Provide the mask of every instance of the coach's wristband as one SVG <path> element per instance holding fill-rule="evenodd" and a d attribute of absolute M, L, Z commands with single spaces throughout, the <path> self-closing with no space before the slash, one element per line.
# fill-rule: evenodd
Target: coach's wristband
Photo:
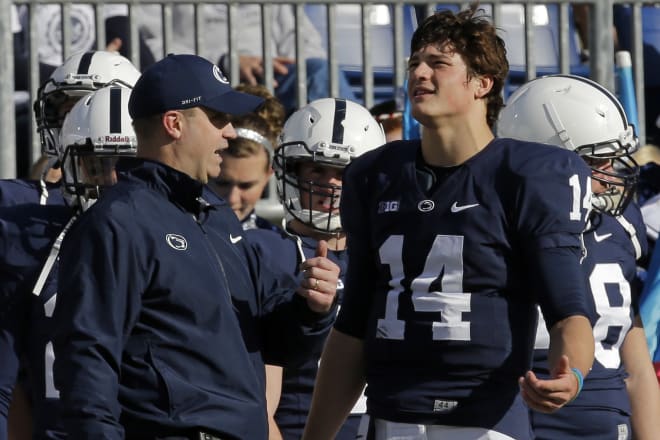
<path fill-rule="evenodd" d="M 578 390 L 576 394 L 574 396 L 568 403 L 569 403 L 575 400 L 578 396 L 583 388 L 584 378 L 581 372 L 578 368 L 572 367 L 574 368 L 571 368 L 572 373 L 574 374 L 578 382 Z"/>

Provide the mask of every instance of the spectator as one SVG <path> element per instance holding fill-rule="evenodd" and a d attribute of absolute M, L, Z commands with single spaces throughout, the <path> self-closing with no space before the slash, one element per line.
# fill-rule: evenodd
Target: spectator
<path fill-rule="evenodd" d="M 261 9 L 259 4 L 238 4 L 237 20 L 233 25 L 238 29 L 236 46 L 239 54 L 239 67 L 240 77 L 238 81 L 250 84 L 264 84 L 264 72 L 266 68 L 273 68 L 275 84 L 273 84 L 275 95 L 283 104 L 289 114 L 297 109 L 297 86 L 295 38 L 297 30 L 303 38 L 302 52 L 298 58 L 306 60 L 307 84 L 307 97 L 309 101 L 329 96 L 329 85 L 327 56 L 318 32 L 305 14 L 301 19 L 301 28 L 296 28 L 295 13 L 292 5 L 282 4 L 271 4 L 272 19 L 270 39 L 272 43 L 273 66 L 263 66 L 264 53 L 262 45 L 261 16 Z M 204 20 L 203 34 L 210 37 L 199 51 L 200 55 L 220 65 L 227 72 L 229 68 L 227 4 L 207 4 L 202 7 L 200 12 Z M 192 52 L 195 47 L 193 39 L 193 6 L 178 4 L 174 6 L 173 41 L 172 51 L 176 53 Z M 339 74 L 339 92 L 341 98 L 354 99 L 353 93 L 344 75 Z M 157 37 L 160 33 L 160 25 L 151 21 L 146 25 L 152 27 L 152 33 Z M 158 45 L 153 45 L 155 53 L 162 52 Z"/>
<path fill-rule="evenodd" d="M 586 252 L 581 262 L 598 316 L 594 325 L 595 359 L 580 395 L 554 415 L 531 412 L 532 425 L 536 439 L 581 439 L 628 438 L 653 439 L 660 430 L 660 390 L 657 386 L 637 305 L 640 291 L 636 288 L 637 262 L 647 251 L 644 225 L 639 207 L 632 199 L 639 169 L 629 153 L 637 147 L 638 141 L 621 105 L 613 95 L 597 83 L 578 76 L 555 75 L 539 78 L 524 84 L 511 96 L 500 116 L 497 133 L 501 136 L 556 145 L 579 154 L 592 169 L 592 212 L 587 230 L 583 234 Z M 537 331 L 534 360 L 534 371 L 539 377 L 548 378 L 548 331 L 541 315 Z"/>
<path fill-rule="evenodd" d="M 408 91 L 413 116 L 424 126 L 421 139 L 389 143 L 354 160 L 342 179 L 341 222 L 346 234 L 350 258 L 341 310 L 325 344 L 311 408 L 303 439 L 325 440 L 333 438 L 366 383 L 367 409 L 372 419 L 375 439 L 430 437 L 435 438 L 531 438 L 528 408 L 553 413 L 579 394 L 581 382 L 593 363 L 594 342 L 589 318 L 593 317 L 580 267 L 582 233 L 590 206 L 581 205 L 591 170 L 572 152 L 493 136 L 492 130 L 502 105 L 502 90 L 508 69 L 505 46 L 492 23 L 472 5 L 462 12 L 442 11 L 428 17 L 413 34 L 408 65 Z M 551 333 L 551 380 L 540 380 L 529 370 L 535 332 L 537 302 L 541 305 Z"/>
<path fill-rule="evenodd" d="M 71 438 L 245 438 L 264 440 L 267 436 L 263 361 L 283 364 L 294 361 L 298 350 L 311 349 L 322 341 L 332 317 L 338 270 L 325 256 L 328 248 L 321 244 L 315 257 L 305 262 L 305 277 L 297 291 L 278 289 L 264 262 L 256 259 L 233 212 L 220 199 L 207 201 L 203 184 L 220 174 L 220 152 L 235 135 L 229 116 L 255 111 L 262 99 L 234 91 L 218 67 L 195 55 L 171 55 L 148 68 L 135 85 L 128 105 L 138 140 L 137 159 L 118 164 L 123 170 L 116 185 L 106 191 L 101 199 L 80 217 L 62 244 L 58 288 L 58 305 L 54 313 L 55 386 L 59 389 L 63 407 L 62 420 Z"/>
<path fill-rule="evenodd" d="M 41 82 L 46 81 L 57 67 L 63 63 L 61 9 L 60 5 L 54 4 L 42 4 L 31 11 L 36 14 L 35 19 L 38 24 L 38 54 Z M 123 5 L 104 5 L 100 10 L 105 20 L 106 35 L 105 48 L 109 51 L 118 52 L 123 56 L 130 59 L 131 55 L 130 51 L 131 45 L 128 24 L 127 7 Z M 70 43 L 71 53 L 85 52 L 97 49 L 94 8 L 90 5 L 80 4 L 73 4 L 70 9 L 71 17 L 72 40 Z M 22 32 L 16 42 L 16 81 L 16 89 L 21 90 L 27 90 L 29 43 L 27 34 Z M 154 56 L 145 42 L 144 37 L 140 32 L 140 63 L 143 69 L 147 67 L 155 61 Z M 22 6 L 17 9 L 22 29 L 28 30 L 28 16 L 29 12 L 27 6 Z"/>
<path fill-rule="evenodd" d="M 66 434 L 61 424 L 59 393 L 53 382 L 52 313 L 57 301 L 57 271 L 59 246 L 75 218 L 96 199 L 104 186 L 113 184 L 116 179 L 113 165 L 118 155 L 135 155 L 136 143 L 127 108 L 130 89 L 118 86 L 108 86 L 83 97 L 68 114 L 61 131 L 63 149 L 61 158 L 65 172 L 63 180 L 58 183 L 67 196 L 68 204 L 55 204 L 41 205 L 32 203 L 0 208 L 0 255 L 1 267 L 0 340 L 12 342 L 6 345 L 0 343 L 0 384 L 2 400 L 0 407 L 4 407 L 4 396 L 11 396 L 11 388 L 16 380 L 19 358 L 25 363 L 27 376 L 22 388 L 30 392 L 33 438 L 64 438 Z M 26 409 L 13 402 L 9 429 L 19 431 L 26 418 Z M 0 422 L 0 439 L 7 433 Z M 0 421 L 6 414 L 0 414 Z"/>
<path fill-rule="evenodd" d="M 300 280 L 303 276 L 300 267 L 308 258 L 312 258 L 319 241 L 327 241 L 330 250 L 328 255 L 341 269 L 337 292 L 341 303 L 347 259 L 346 238 L 340 223 L 338 209 L 342 187 L 342 171 L 356 157 L 383 144 L 385 140 L 382 129 L 366 109 L 354 102 L 330 98 L 325 98 L 311 103 L 292 114 L 286 122 L 275 157 L 279 198 L 285 209 L 284 231 L 277 232 L 260 230 L 250 231 L 248 237 L 264 260 L 271 262 L 276 272 L 285 279 Z M 271 439 L 280 435 L 287 440 L 300 439 L 309 410 L 321 350 L 309 354 L 308 362 L 299 367 L 282 369 L 276 366 L 267 365 L 268 378 L 267 387 L 268 404 L 275 416 L 271 431 Z M 364 398 L 355 408 L 336 439 L 356 439 L 366 409 Z"/>
<path fill-rule="evenodd" d="M 388 100 L 373 106 L 370 110 L 371 113 L 383 127 L 387 142 L 403 139 L 403 116 L 402 109 L 398 108 L 395 100 Z"/>

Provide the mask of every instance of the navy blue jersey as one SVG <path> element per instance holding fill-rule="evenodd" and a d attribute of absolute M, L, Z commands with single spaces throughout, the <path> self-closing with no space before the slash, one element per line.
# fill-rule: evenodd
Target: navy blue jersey
<path fill-rule="evenodd" d="M 551 325 L 571 315 L 592 315 L 578 261 L 582 254 L 581 236 L 590 206 L 589 169 L 578 155 L 554 147 L 505 139 L 496 139 L 460 166 L 452 167 L 429 195 L 418 178 L 421 158 L 419 141 L 396 141 L 359 157 L 348 167 L 344 177 L 341 206 L 342 223 L 347 232 L 350 257 L 344 301 L 335 326 L 341 332 L 365 340 L 368 412 L 376 417 L 399 422 L 440 424 L 489 428 L 517 439 L 531 438 L 526 408 L 520 399 L 517 379 L 531 367 L 536 320 L 535 305 L 538 300 Z"/>
<path fill-rule="evenodd" d="M 21 204 L 64 205 L 65 203 L 60 183 L 51 183 L 41 182 L 37 180 L 17 179 L 0 179 L 0 207 L 17 205 Z"/>
<path fill-rule="evenodd" d="M 633 281 L 636 275 L 636 260 L 646 253 L 646 243 L 645 228 L 639 207 L 634 203 L 630 203 L 623 215 L 623 219 L 593 213 L 590 226 L 584 234 L 584 241 L 587 252 L 582 264 L 598 317 L 594 323 L 595 359 L 591 370 L 585 379 L 583 389 L 576 399 L 554 414 L 531 413 L 535 433 L 539 439 L 608 439 L 617 440 L 631 438 L 630 421 L 631 407 L 624 380 L 626 373 L 620 357 L 620 349 L 635 317 L 638 313 L 638 292 L 632 292 Z M 537 336 L 534 358 L 534 370 L 541 377 L 548 377 L 548 332 L 541 316 Z M 626 228 L 632 228 L 634 240 Z"/>
<path fill-rule="evenodd" d="M 296 440 L 301 438 L 311 405 L 311 401 L 321 352 L 309 353 L 309 360 L 297 368 L 284 368 L 281 395 L 275 418 L 278 426 L 285 440 Z M 248 238 L 256 248 L 259 255 L 263 261 L 267 261 L 275 273 L 279 274 L 284 284 L 298 285 L 304 276 L 299 266 L 304 260 L 314 257 L 318 241 L 310 237 L 294 236 L 282 231 L 276 231 L 261 229 L 252 229 L 247 232 Z M 337 288 L 338 299 L 340 303 L 343 296 L 343 290 L 348 258 L 346 251 L 335 251 L 328 249 L 328 258 L 340 267 L 340 277 Z M 356 439 L 357 424 L 352 420 L 341 429 L 337 439 Z"/>
<path fill-rule="evenodd" d="M 60 392 L 64 425 L 73 438 L 151 438 L 204 429 L 224 438 L 266 439 L 267 435 L 264 384 L 264 360 L 273 363 L 287 361 L 293 354 L 291 347 L 305 347 L 305 342 L 324 343 L 316 334 L 326 334 L 333 317 L 319 317 L 308 309 L 304 300 L 290 291 L 277 290 L 276 280 L 257 259 L 231 209 L 220 200 L 210 204 L 202 198 L 202 184 L 160 163 L 126 158 L 117 166 L 131 170 L 120 174 L 118 183 L 105 191 L 102 198 L 76 221 L 63 242 L 58 281 L 58 303 L 54 315 L 55 383 Z"/>
<path fill-rule="evenodd" d="M 38 281 L 55 241 L 71 218 L 74 211 L 70 207 L 32 204 L 21 204 L 16 206 L 0 208 L 0 295 L 3 299 L 0 309 L 0 325 L 4 341 L 12 341 L 12 346 L 0 346 L 0 374 L 2 382 L 12 385 L 15 380 L 19 357 L 27 364 L 27 388 L 31 394 L 34 438 L 55 438 L 60 435 L 58 411 L 58 394 L 53 385 L 52 372 L 53 357 L 52 352 L 50 320 L 56 299 L 56 269 L 57 261 L 53 260 L 52 270 L 46 270 L 42 281 Z"/>

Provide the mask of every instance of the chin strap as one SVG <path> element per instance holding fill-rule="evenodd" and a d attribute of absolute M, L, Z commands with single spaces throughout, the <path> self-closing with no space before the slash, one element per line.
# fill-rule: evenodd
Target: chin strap
<path fill-rule="evenodd" d="M 39 180 L 40 193 L 39 204 L 42 205 L 46 205 L 49 195 L 46 183 L 43 177 Z"/>
<path fill-rule="evenodd" d="M 47 162 L 45 167 L 42 172 L 39 180 L 40 194 L 39 205 L 46 205 L 49 194 L 46 181 L 46 177 L 49 171 L 54 168 L 59 168 L 59 158 L 50 158 Z"/>
<path fill-rule="evenodd" d="M 78 216 L 77 214 L 71 218 L 56 239 L 52 246 L 49 254 L 32 291 L 35 296 L 39 296 L 43 289 L 45 283 L 59 254 L 62 242 L 68 231 Z M 48 310 L 48 304 L 47 302 L 45 311 L 47 318 L 52 315 L 53 310 Z"/>
<path fill-rule="evenodd" d="M 282 229 L 287 235 L 291 239 L 295 242 L 298 253 L 299 259 L 299 265 L 306 261 L 306 258 L 303 251 L 302 246 L 302 239 L 298 235 L 290 233 L 287 228 L 288 222 L 285 217 L 282 220 Z"/>

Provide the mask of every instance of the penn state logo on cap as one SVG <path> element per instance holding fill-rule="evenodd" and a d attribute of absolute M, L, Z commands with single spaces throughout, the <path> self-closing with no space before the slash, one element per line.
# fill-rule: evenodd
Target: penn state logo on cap
<path fill-rule="evenodd" d="M 221 70 L 217 65 L 213 65 L 213 74 L 218 81 L 224 84 L 228 84 L 230 82 Z"/>
<path fill-rule="evenodd" d="M 264 102 L 263 98 L 234 90 L 229 83 L 228 79 L 219 67 L 202 57 L 191 54 L 171 54 L 147 68 L 137 81 L 132 91 L 129 101 L 129 113 L 133 120 L 169 111 L 200 106 L 217 112 L 238 115 L 254 111 Z"/>

